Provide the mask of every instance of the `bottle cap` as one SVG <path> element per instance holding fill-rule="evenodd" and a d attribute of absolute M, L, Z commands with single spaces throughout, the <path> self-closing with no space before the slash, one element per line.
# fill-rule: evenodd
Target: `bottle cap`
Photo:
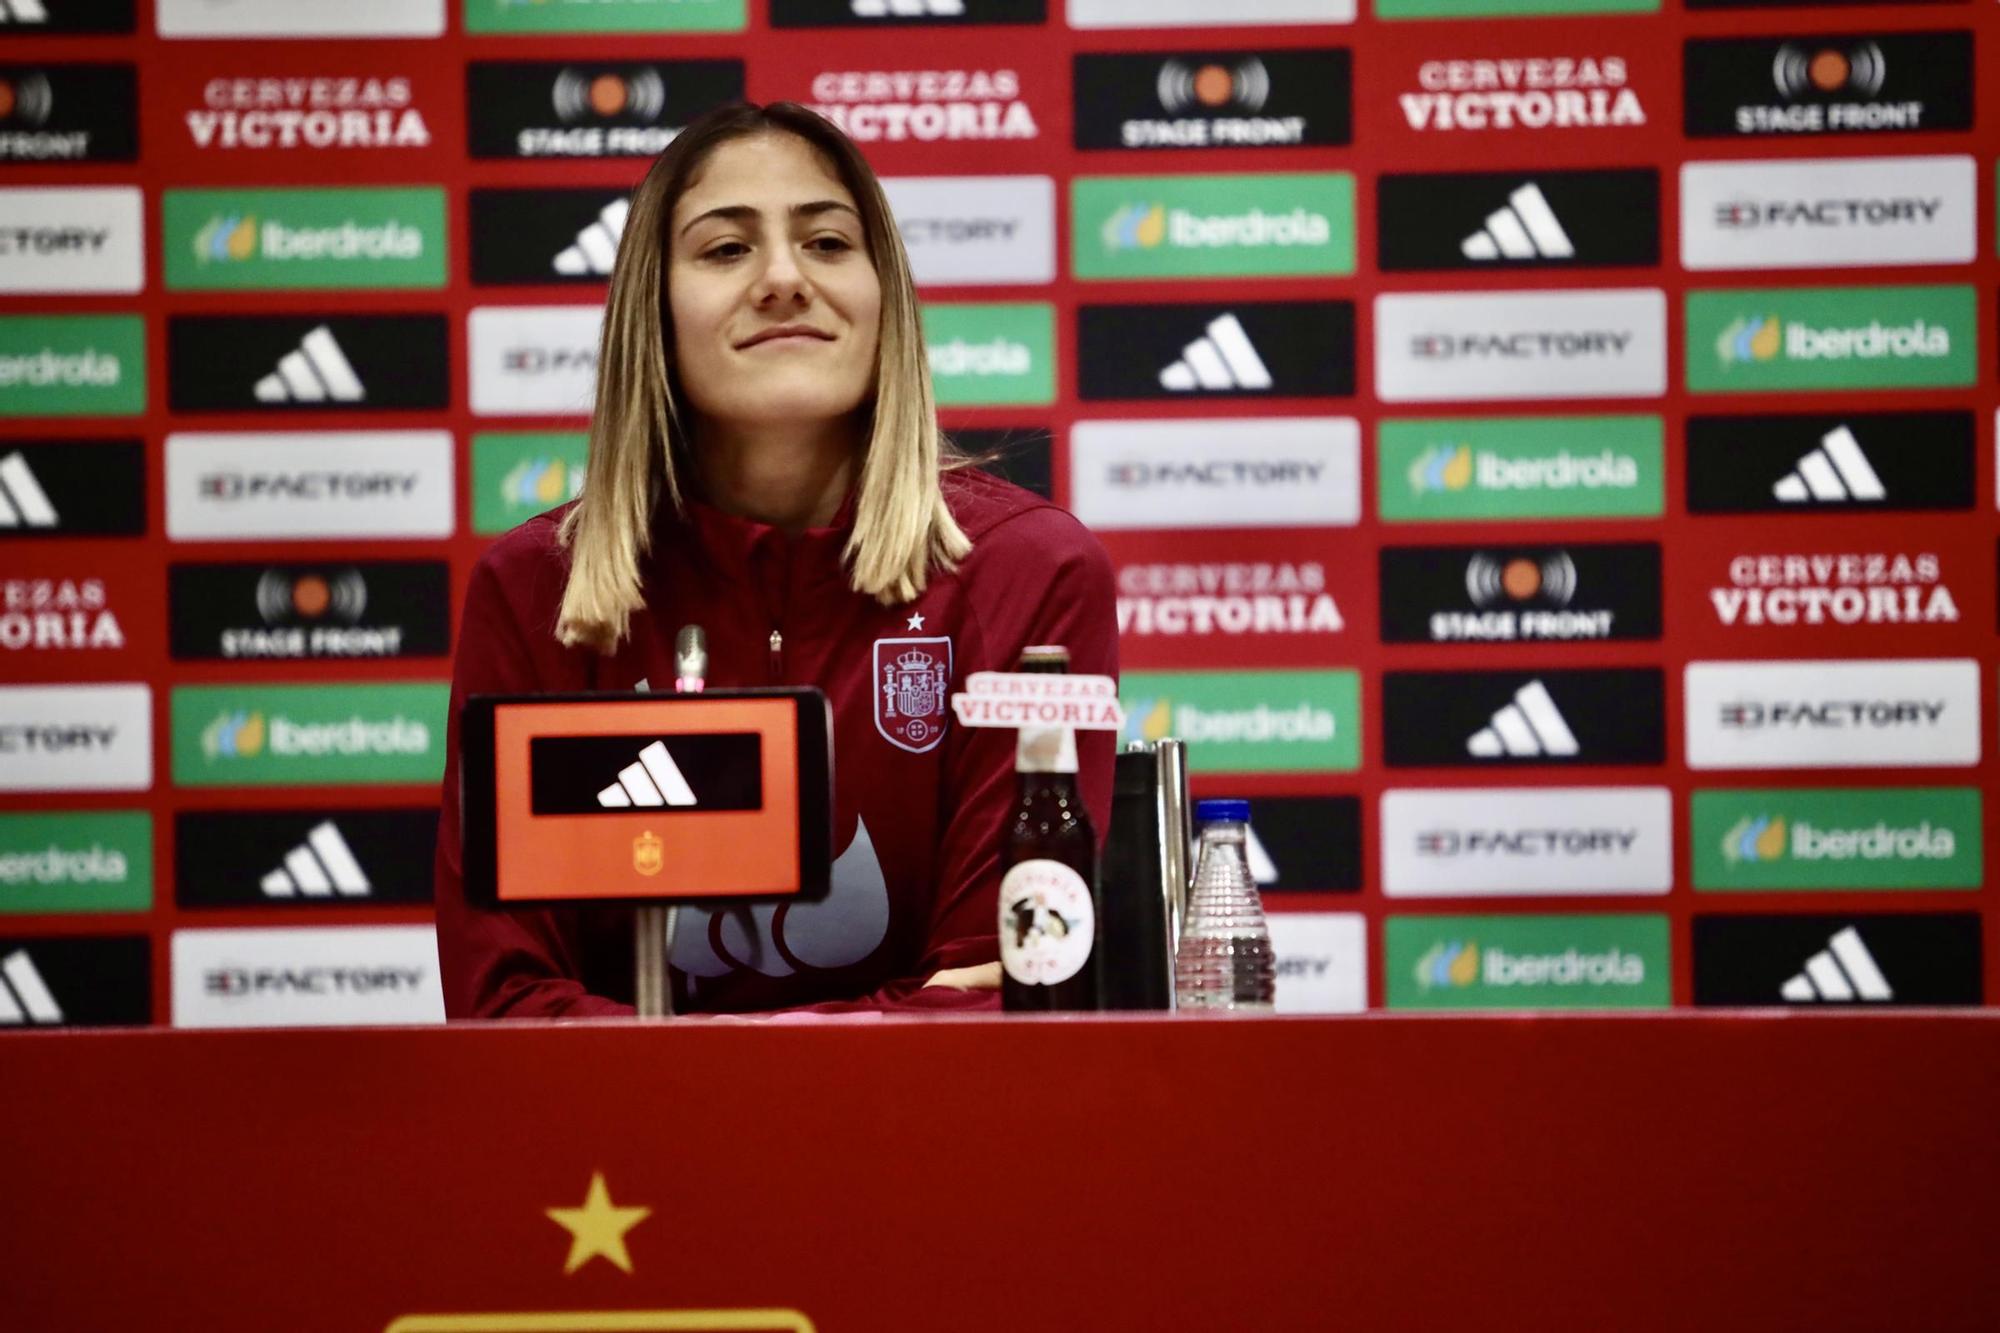
<path fill-rule="evenodd" d="M 1247 823 L 1250 815 L 1250 802 L 1244 799 L 1203 799 L 1196 803 L 1196 820 L 1201 823 L 1220 822 Z"/>

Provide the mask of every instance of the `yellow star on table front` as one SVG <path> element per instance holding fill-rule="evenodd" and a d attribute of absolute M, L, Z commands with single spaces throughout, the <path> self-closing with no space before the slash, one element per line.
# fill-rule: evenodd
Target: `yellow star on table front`
<path fill-rule="evenodd" d="M 650 1215 L 650 1207 L 617 1207 L 612 1204 L 602 1173 L 594 1171 L 583 1206 L 573 1208 L 549 1208 L 545 1210 L 548 1216 L 571 1233 L 573 1239 L 564 1270 L 566 1275 L 572 1274 L 594 1257 L 602 1256 L 628 1274 L 634 1271 L 624 1238 L 626 1232 Z"/>

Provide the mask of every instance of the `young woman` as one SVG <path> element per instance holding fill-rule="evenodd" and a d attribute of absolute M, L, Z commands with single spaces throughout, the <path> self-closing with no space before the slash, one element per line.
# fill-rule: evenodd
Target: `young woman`
<path fill-rule="evenodd" d="M 473 570 L 454 670 L 453 731 L 437 859 L 436 914 L 447 1011 L 452 1017 L 631 1013 L 632 915 L 605 910 L 486 911 L 468 907 L 462 890 L 455 762 L 458 707 L 467 694 L 670 688 L 675 633 L 690 622 L 707 630 L 710 685 L 812 684 L 828 694 L 834 717 L 836 859 L 832 891 L 823 903 L 682 911 L 672 958 L 676 1011 L 997 1005 L 996 850 L 1014 792 L 1012 732 L 959 728 L 938 691 L 893 687 L 1012 667 L 1026 644 L 1067 644 L 1075 672 L 1116 673 L 1116 633 L 1110 564 L 1096 540 L 1062 509 L 949 458 L 939 431 L 909 263 L 879 184 L 853 144 L 813 112 L 786 103 L 725 108 L 696 120 L 663 153 L 634 194 L 606 305 L 586 480 L 579 500 L 501 537 Z M 1079 738 L 1080 784 L 1097 829 L 1107 827 L 1112 741 L 1104 732 Z"/>

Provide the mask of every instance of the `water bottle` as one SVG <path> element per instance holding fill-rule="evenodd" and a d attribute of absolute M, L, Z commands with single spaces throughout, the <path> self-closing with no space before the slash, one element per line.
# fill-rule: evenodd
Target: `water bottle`
<path fill-rule="evenodd" d="M 1247 860 L 1249 802 L 1242 800 L 1201 800 L 1195 813 L 1202 826 L 1196 868 L 1175 963 L 1176 1000 L 1178 1008 L 1200 1010 L 1271 1011 L 1275 999 L 1275 958 L 1261 903 Z"/>

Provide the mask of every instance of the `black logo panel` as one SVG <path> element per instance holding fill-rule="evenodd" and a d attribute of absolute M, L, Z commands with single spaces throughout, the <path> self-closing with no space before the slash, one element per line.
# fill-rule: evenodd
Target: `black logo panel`
<path fill-rule="evenodd" d="M 1707 1006 L 1873 1007 L 1919 1005 L 1977 1005 L 1983 1001 L 1983 966 L 1979 916 L 1967 912 L 1930 914 L 1697 915 L 1692 922 L 1694 1003 Z"/>
<path fill-rule="evenodd" d="M 169 571 L 170 653 L 177 660 L 279 660 L 396 658 L 445 655 L 449 648 L 449 567 L 444 561 L 360 562 L 318 564 L 174 564 Z"/>
<path fill-rule="evenodd" d="M 11 0 L 11 3 L 0 3 L 0 35 L 28 36 L 69 34 L 78 35 L 131 34 L 136 29 L 135 0 Z"/>
<path fill-rule="evenodd" d="M 1047 16 L 1047 0 L 771 0 L 771 23 L 774 28 L 867 27 L 926 25 L 1025 25 L 1045 23 Z"/>
<path fill-rule="evenodd" d="M 1597 545 L 1389 547 L 1379 552 L 1382 640 L 1391 643 L 1529 643 L 1655 639 L 1660 638 L 1661 554 L 1655 542 Z"/>
<path fill-rule="evenodd" d="M 170 316 L 168 321 L 169 403 L 173 411 L 344 411 L 442 409 L 450 405 L 446 321 L 443 315 L 251 316 Z"/>
<path fill-rule="evenodd" d="M 183 812 L 175 815 L 175 895 L 178 905 L 192 908 L 341 904 L 410 904 L 431 902 L 438 812 L 434 809 L 347 809 L 307 812 Z"/>
<path fill-rule="evenodd" d="M 1209 397 L 1345 397 L 1355 390 L 1354 308 L 1351 302 L 1239 302 L 1223 305 L 1084 305 L 1079 312 L 1079 392 L 1083 399 L 1195 399 Z"/>
<path fill-rule="evenodd" d="M 663 813 L 694 813 L 763 809 L 761 738 L 755 733 L 713 733 L 664 736 L 646 734 L 533 738 L 530 742 L 530 800 L 532 814 L 543 815 L 630 813 L 636 810 Z"/>
<path fill-rule="evenodd" d="M 475 189 L 470 192 L 470 265 L 475 285 L 572 283 L 605 283 L 609 277 L 624 224 L 627 195 L 622 189 Z"/>
<path fill-rule="evenodd" d="M 118 936 L 0 939 L 0 1031 L 39 1027 L 144 1025 L 152 1022 L 151 945 L 147 936 Z"/>
<path fill-rule="evenodd" d="M 1518 173 L 1384 175 L 1377 185 L 1380 268 L 1387 271 L 1573 267 L 1655 266 L 1660 258 L 1660 194 L 1658 172 L 1652 169 Z"/>
<path fill-rule="evenodd" d="M 1476 673 L 1386 672 L 1383 691 L 1385 760 L 1390 766 L 1475 765 L 1656 765 L 1664 762 L 1664 675 L 1657 667 Z"/>
<path fill-rule="evenodd" d="M 137 536 L 146 532 L 147 514 L 146 476 L 143 444 L 136 440 L 67 439 L 63 440 L 0 440 L 0 538 L 99 536 Z"/>
<path fill-rule="evenodd" d="M 976 461 L 980 468 L 1047 499 L 1053 498 L 1052 432 L 1046 425 L 1009 428 L 953 429 L 946 433 L 960 452 Z"/>
<path fill-rule="evenodd" d="M 1765 38 L 1689 39 L 1684 48 L 1684 130 L 1689 137 L 1715 137 L 1966 131 L 1973 123 L 1973 36 L 1963 31 L 1874 34 L 1831 34 Z"/>
<path fill-rule="evenodd" d="M 1080 54 L 1074 57 L 1075 108 L 1074 141 L 1078 149 L 1325 147 L 1346 145 L 1351 139 L 1351 56 L 1345 49 L 1162 52 L 1141 54 Z"/>
<path fill-rule="evenodd" d="M 1693 416 L 1687 422 L 1688 509 L 1692 513 L 1848 513 L 1866 511 L 1966 510 L 1974 506 L 1976 426 L 1970 411 L 1824 414 L 1818 415 Z"/>
<path fill-rule="evenodd" d="M 1353 892 L 1361 889 L 1362 857 L 1360 799 L 1353 796 L 1257 797 L 1252 803 L 1252 833 L 1257 845 L 1250 857 L 1260 890 L 1283 892 Z"/>
<path fill-rule="evenodd" d="M 469 152 L 475 158 L 586 158 L 655 157 L 690 120 L 715 107 L 742 100 L 744 93 L 744 64 L 736 60 L 617 62 L 583 60 L 566 62 L 472 62 L 467 69 Z"/>
<path fill-rule="evenodd" d="M 42 165 L 78 162 L 133 162 L 138 156 L 136 77 L 131 64 L 0 64 L 0 161 Z"/>

